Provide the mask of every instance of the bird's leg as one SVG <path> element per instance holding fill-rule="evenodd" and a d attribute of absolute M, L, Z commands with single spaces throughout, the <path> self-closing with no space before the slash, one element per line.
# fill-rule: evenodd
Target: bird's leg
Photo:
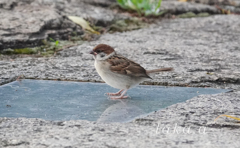
<path fill-rule="evenodd" d="M 122 94 L 120 96 L 114 97 L 109 97 L 112 99 L 123 99 L 128 98 L 128 96 L 124 96 L 126 93 L 128 89 L 127 89 L 125 90 L 124 90 Z"/>
<path fill-rule="evenodd" d="M 107 93 L 108 96 L 117 96 L 121 95 L 121 92 L 125 90 L 123 89 L 122 89 L 116 93 Z"/>

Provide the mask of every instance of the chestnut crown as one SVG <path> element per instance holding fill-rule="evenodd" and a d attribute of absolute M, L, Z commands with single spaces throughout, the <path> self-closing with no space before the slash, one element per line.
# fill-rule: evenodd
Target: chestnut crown
<path fill-rule="evenodd" d="M 114 50 L 111 46 L 104 44 L 100 44 L 96 46 L 93 50 L 93 52 L 97 53 L 97 54 L 101 52 L 103 52 L 107 55 L 112 54 L 110 53 L 114 52 Z"/>

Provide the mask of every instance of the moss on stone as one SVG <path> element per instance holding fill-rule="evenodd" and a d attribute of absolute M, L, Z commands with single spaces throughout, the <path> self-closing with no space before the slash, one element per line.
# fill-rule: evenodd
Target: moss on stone
<path fill-rule="evenodd" d="M 5 55 L 13 54 L 14 50 L 9 48 L 7 49 L 5 49 L 0 52 L 3 54 L 7 54 Z"/>
<path fill-rule="evenodd" d="M 33 48 L 23 48 L 21 49 L 14 49 L 13 54 L 34 54 L 38 52 Z"/>
<path fill-rule="evenodd" d="M 184 13 L 180 15 L 177 16 L 180 18 L 186 18 L 199 17 L 207 17 L 211 15 L 208 13 L 200 13 L 196 14 L 192 12 L 186 12 L 188 13 Z"/>
<path fill-rule="evenodd" d="M 178 15 L 178 17 L 183 18 L 187 18 L 196 17 L 197 15 L 195 13 L 191 12 L 186 12 L 188 13 L 184 13 L 180 15 Z"/>
<path fill-rule="evenodd" d="M 210 14 L 206 12 L 207 13 L 201 13 L 197 14 L 197 17 L 206 17 L 210 16 Z"/>
<path fill-rule="evenodd" d="M 111 25 L 110 26 L 109 32 L 111 33 L 116 32 L 121 32 L 133 30 L 139 29 L 147 26 L 147 23 L 145 23 L 139 19 L 138 18 L 134 18 L 132 19 L 118 20 L 116 21 Z"/>
<path fill-rule="evenodd" d="M 13 49 L 10 48 L 0 51 L 1 54 L 5 55 L 22 54 L 38 54 L 42 56 L 50 56 L 52 55 L 60 49 L 69 45 L 74 44 L 79 44 L 79 45 L 83 43 L 83 40 L 80 38 L 75 39 L 77 40 L 71 41 L 57 41 L 59 43 L 57 44 L 56 45 L 56 41 L 51 41 L 44 40 L 42 41 L 44 45 L 36 47 L 29 48 Z"/>

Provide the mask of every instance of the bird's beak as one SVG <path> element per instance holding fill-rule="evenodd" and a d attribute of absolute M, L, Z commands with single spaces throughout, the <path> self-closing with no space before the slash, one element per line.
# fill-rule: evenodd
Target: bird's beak
<path fill-rule="evenodd" d="M 90 54 L 95 55 L 97 55 L 97 53 L 92 50 L 91 52 L 90 50 Z"/>

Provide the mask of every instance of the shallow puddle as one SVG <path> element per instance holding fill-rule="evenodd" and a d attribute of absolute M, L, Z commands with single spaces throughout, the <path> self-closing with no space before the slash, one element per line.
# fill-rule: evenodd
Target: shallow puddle
<path fill-rule="evenodd" d="M 101 83 L 74 82 L 58 81 L 34 80 L 28 80 L 26 79 L 21 81 L 16 81 L 0 86 L 0 117 L 16 117 L 37 118 L 41 118 L 47 120 L 56 120 L 60 121 L 81 119 L 84 120 L 104 122 L 127 122 L 132 120 L 137 117 L 145 115 L 151 112 L 156 111 L 176 103 L 185 101 L 201 94 L 212 94 L 223 93 L 229 91 L 225 89 L 201 88 L 181 87 L 146 86 L 141 85 L 128 91 L 128 95 L 132 98 L 117 100 L 110 100 L 103 94 L 107 92 L 115 92 L 119 91 L 105 84 Z"/>

